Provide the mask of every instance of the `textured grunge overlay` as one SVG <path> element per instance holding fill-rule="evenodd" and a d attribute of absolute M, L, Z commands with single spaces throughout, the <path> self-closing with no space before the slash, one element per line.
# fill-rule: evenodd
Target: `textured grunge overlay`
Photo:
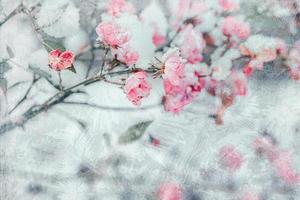
<path fill-rule="evenodd" d="M 300 200 L 300 0 L 0 0 L 0 200 Z"/>

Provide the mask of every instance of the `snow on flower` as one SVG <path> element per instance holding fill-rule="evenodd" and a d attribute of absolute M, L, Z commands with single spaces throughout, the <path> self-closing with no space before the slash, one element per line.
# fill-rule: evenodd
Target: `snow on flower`
<path fill-rule="evenodd" d="M 140 16 L 142 21 L 146 24 L 151 27 L 153 32 L 152 38 L 153 44 L 157 47 L 165 43 L 166 41 L 166 36 L 168 27 L 167 20 L 160 5 L 158 4 L 156 0 L 152 0 L 151 4 L 148 5 L 142 12 Z"/>
<path fill-rule="evenodd" d="M 243 161 L 243 157 L 241 153 L 235 147 L 231 145 L 227 145 L 225 146 L 224 146 L 220 149 L 219 156 L 221 164 L 227 168 L 231 171 L 235 171 L 239 169 L 241 166 Z"/>
<path fill-rule="evenodd" d="M 124 0 L 110 0 L 108 3 L 107 7 L 107 11 L 109 15 L 115 16 L 122 13 L 131 13 L 131 14 L 135 13 L 135 9 L 132 3 L 128 2 L 127 2 Z"/>
<path fill-rule="evenodd" d="M 239 1 L 237 0 L 220 0 L 218 1 L 220 6 L 221 6 L 222 10 L 228 12 L 232 12 L 238 10 L 240 8 L 239 3 Z"/>
<path fill-rule="evenodd" d="M 244 40 L 248 38 L 250 34 L 250 28 L 249 24 L 245 22 L 235 18 L 231 16 L 229 16 L 225 18 L 222 23 L 222 31 L 225 36 L 230 37 L 235 37 L 241 40 Z"/>
<path fill-rule="evenodd" d="M 233 71 L 230 76 L 229 79 L 229 83 L 232 91 L 231 94 L 235 96 L 245 96 L 247 93 L 247 80 L 244 74 L 240 73 L 238 73 L 235 71 Z"/>
<path fill-rule="evenodd" d="M 179 81 L 174 84 L 168 79 L 164 79 L 164 89 L 165 93 L 164 100 L 164 106 L 165 110 L 170 112 L 177 113 L 181 111 L 184 107 L 185 106 L 193 101 L 196 96 L 200 93 L 205 86 L 205 81 L 202 76 L 202 74 L 204 74 L 205 69 L 196 65 L 193 65 L 189 64 L 185 66 L 184 76 L 179 79 Z"/>
<path fill-rule="evenodd" d="M 118 26 L 115 22 L 111 21 L 107 21 L 109 22 L 103 22 L 98 25 L 96 29 L 96 31 L 98 35 L 98 39 L 106 45 L 110 46 L 113 48 L 117 48 L 122 45 L 128 42 L 129 38 L 128 34 L 125 30 Z"/>
<path fill-rule="evenodd" d="M 146 72 L 142 71 L 138 71 L 130 75 L 126 80 L 125 86 L 124 89 L 128 99 L 135 105 L 138 106 L 141 104 L 141 100 L 144 98 L 149 96 L 151 88 L 151 86 L 148 82 L 147 80 L 147 76 Z"/>
<path fill-rule="evenodd" d="M 194 64 L 199 62 L 202 61 L 202 52 L 205 47 L 205 42 L 203 38 L 201 33 L 196 32 L 193 27 L 193 25 L 189 24 L 182 31 L 178 37 L 178 38 L 175 43 L 180 47 L 181 54 L 183 58 L 184 58 L 190 63 Z"/>
<path fill-rule="evenodd" d="M 242 200 L 261 200 L 259 196 L 260 195 L 255 194 L 257 193 L 249 192 L 245 192 L 242 197 Z"/>
<path fill-rule="evenodd" d="M 166 53 L 164 54 L 162 58 L 163 62 L 163 75 L 162 75 L 164 79 L 168 79 L 173 85 L 179 85 L 181 80 L 184 76 L 184 61 L 180 55 L 179 50 L 176 48 L 172 49 L 171 49 Z"/>
<path fill-rule="evenodd" d="M 177 28 L 179 27 L 181 22 L 188 19 L 192 20 L 193 23 L 191 24 L 196 25 L 202 22 L 202 13 L 209 9 L 208 8 L 207 5 L 203 2 L 199 1 L 185 0 L 178 0 L 177 3 L 174 3 L 174 0 L 170 0 L 169 2 L 169 6 L 172 14 L 172 17 L 174 17 L 174 27 Z"/>
<path fill-rule="evenodd" d="M 73 64 L 75 57 L 73 53 L 74 52 L 68 51 L 61 52 L 59 49 L 57 49 L 52 51 L 48 54 L 48 60 L 50 68 L 51 68 L 57 71 L 60 71 L 71 67 Z"/>
<path fill-rule="evenodd" d="M 135 51 L 127 44 L 122 46 L 121 46 L 117 49 L 112 49 L 112 53 L 115 55 L 116 59 L 125 64 L 128 66 L 132 66 L 133 65 L 137 62 L 139 58 L 139 54 Z"/>
<path fill-rule="evenodd" d="M 269 37 L 262 35 L 256 34 L 258 35 L 253 35 L 248 38 L 243 44 L 241 44 L 239 48 L 242 55 L 251 57 L 251 60 L 248 65 L 254 69 L 258 69 L 262 70 L 263 69 L 263 65 L 264 63 L 272 61 L 276 59 L 278 55 L 284 55 L 286 51 L 285 43 L 281 40 L 277 38 Z"/>
<path fill-rule="evenodd" d="M 161 184 L 158 191 L 158 196 L 159 200 L 183 200 L 182 190 L 179 184 L 171 182 L 167 182 L 162 184 Z"/>

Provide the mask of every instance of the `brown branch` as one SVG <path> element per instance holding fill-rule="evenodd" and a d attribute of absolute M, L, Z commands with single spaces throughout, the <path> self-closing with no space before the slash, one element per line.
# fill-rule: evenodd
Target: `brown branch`
<path fill-rule="evenodd" d="M 34 85 L 40 78 L 41 77 L 36 78 L 38 77 L 34 77 L 29 87 L 26 91 L 24 95 L 14 107 L 10 110 L 8 114 L 10 114 L 16 109 L 27 99 L 30 92 Z"/>
<path fill-rule="evenodd" d="M 63 91 L 57 93 L 44 102 L 43 104 L 39 105 L 35 105 L 31 106 L 28 110 L 21 115 L 17 121 L 13 121 L 9 119 L 0 125 L 0 135 L 2 135 L 7 132 L 16 128 L 17 127 L 21 127 L 25 125 L 29 120 L 35 117 L 39 114 L 48 110 L 54 106 L 60 103 L 61 103 L 70 96 L 77 93 L 82 93 L 82 91 L 78 90 L 73 90 L 82 86 L 86 86 L 104 80 L 107 76 L 111 76 L 127 74 L 134 72 L 136 70 L 130 69 L 129 69 L 121 71 L 109 72 L 100 76 L 93 77 L 81 82 L 63 90 Z"/>
<path fill-rule="evenodd" d="M 161 105 L 161 103 L 159 103 L 142 107 L 136 107 L 138 108 L 130 107 L 116 107 L 104 106 L 91 103 L 85 102 L 79 102 L 67 101 L 63 101 L 62 104 L 77 105 L 81 105 L 85 106 L 102 110 L 122 111 L 137 111 L 146 110 L 150 109 L 155 108 Z"/>

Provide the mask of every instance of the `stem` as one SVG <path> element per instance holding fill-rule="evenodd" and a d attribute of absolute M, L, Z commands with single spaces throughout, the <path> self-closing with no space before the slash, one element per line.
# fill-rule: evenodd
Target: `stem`
<path fill-rule="evenodd" d="M 63 91 L 63 87 L 62 82 L 61 72 L 59 70 L 58 74 L 59 78 L 59 82 L 60 90 Z"/>

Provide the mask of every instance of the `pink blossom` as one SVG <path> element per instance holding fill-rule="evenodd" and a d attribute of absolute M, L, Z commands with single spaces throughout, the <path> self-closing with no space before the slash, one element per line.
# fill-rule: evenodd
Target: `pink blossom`
<path fill-rule="evenodd" d="M 139 71 L 132 74 L 127 78 L 124 89 L 128 99 L 135 105 L 139 106 L 141 103 L 141 99 L 145 98 L 143 97 L 148 97 L 150 93 L 151 87 L 147 80 L 147 76 L 146 72 L 142 71 Z"/>
<path fill-rule="evenodd" d="M 237 96 L 245 96 L 247 93 L 247 80 L 244 74 L 239 73 L 235 72 L 232 72 L 230 76 L 230 82 L 232 90 L 232 95 Z"/>
<path fill-rule="evenodd" d="M 274 160 L 274 162 L 273 163 L 277 173 L 286 183 L 290 184 L 294 184 L 300 181 L 300 176 L 292 166 L 292 159 L 290 154 L 286 151 L 280 151 L 278 154 L 278 158 Z"/>
<path fill-rule="evenodd" d="M 168 79 L 173 85 L 177 85 L 180 84 L 180 80 L 183 78 L 184 74 L 184 65 L 183 60 L 179 54 L 178 48 L 174 50 L 171 50 L 166 53 L 163 57 L 163 75 L 162 75 L 164 79 Z"/>
<path fill-rule="evenodd" d="M 122 46 L 121 46 L 117 49 L 112 49 L 112 54 L 114 54 L 116 58 L 116 59 L 125 64 L 128 66 L 130 66 L 135 65 L 139 58 L 139 54 L 135 51 L 127 44 L 126 44 Z"/>
<path fill-rule="evenodd" d="M 229 12 L 235 11 L 239 9 L 240 8 L 238 2 L 237 4 L 236 0 L 219 0 L 219 4 L 222 8 L 224 11 Z"/>
<path fill-rule="evenodd" d="M 179 184 L 171 182 L 166 182 L 168 183 L 164 183 L 159 187 L 158 196 L 159 200 L 183 200 L 182 194 L 182 190 Z"/>
<path fill-rule="evenodd" d="M 226 145 L 221 148 L 219 153 L 220 161 L 223 165 L 232 171 L 235 171 L 241 167 L 243 161 L 243 157 L 241 153 L 237 150 L 236 150 L 234 146 L 230 145 Z"/>
<path fill-rule="evenodd" d="M 53 70 L 60 71 L 69 68 L 72 66 L 75 58 L 75 55 L 70 51 L 64 51 L 63 53 L 58 49 L 51 51 L 48 55 L 48 59 L 50 68 L 55 69 Z"/>
<path fill-rule="evenodd" d="M 250 28 L 249 24 L 237 19 L 232 17 L 233 16 L 229 16 L 225 18 L 222 24 L 222 30 L 223 34 L 229 37 L 235 36 L 236 37 L 239 39 L 244 40 L 248 38 L 250 34 Z"/>
<path fill-rule="evenodd" d="M 111 21 L 109 22 L 102 22 L 97 26 L 96 31 L 98 35 L 99 38 L 98 39 L 106 45 L 107 45 L 113 48 L 117 48 L 122 45 L 129 41 L 129 37 L 127 31 L 126 31 L 117 25 L 115 22 Z"/>
<path fill-rule="evenodd" d="M 166 37 L 162 34 L 160 34 L 156 29 L 152 37 L 152 40 L 155 46 L 157 47 L 164 44 L 166 41 Z"/>
<path fill-rule="evenodd" d="M 191 24 L 187 26 L 184 29 L 181 34 L 183 38 L 182 39 L 180 47 L 181 53 L 182 56 L 190 63 L 194 64 L 199 62 L 202 61 L 202 52 L 205 47 L 205 42 L 201 34 L 197 33 L 194 29 L 192 25 Z"/>
<path fill-rule="evenodd" d="M 115 16 L 121 13 L 129 13 L 133 14 L 135 13 L 135 9 L 133 5 L 129 2 L 127 2 L 124 0 L 110 0 L 107 6 L 107 11 L 109 15 Z"/>
<path fill-rule="evenodd" d="M 200 77 L 198 77 L 198 81 L 195 83 L 191 83 L 187 80 L 182 78 L 180 84 L 176 85 L 173 85 L 172 82 L 167 79 L 164 80 L 164 88 L 165 92 L 164 101 L 164 107 L 166 111 L 176 113 L 180 112 L 184 107 L 186 105 L 192 102 L 192 101 L 197 95 L 205 86 L 205 80 Z"/>
<path fill-rule="evenodd" d="M 249 77 L 253 74 L 254 70 L 252 66 L 248 65 L 247 65 L 243 68 L 243 72 L 247 78 L 248 77 Z"/>

